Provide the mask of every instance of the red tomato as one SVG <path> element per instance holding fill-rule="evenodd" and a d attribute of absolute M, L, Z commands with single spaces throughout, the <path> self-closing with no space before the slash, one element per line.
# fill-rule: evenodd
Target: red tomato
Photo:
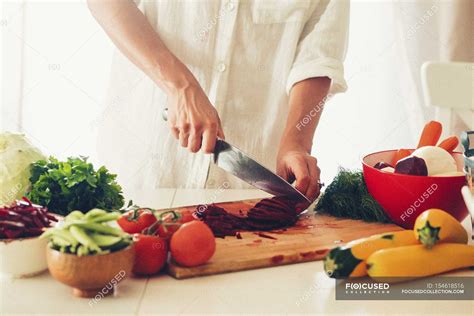
<path fill-rule="evenodd" d="M 126 232 L 130 234 L 140 233 L 146 228 L 147 228 L 157 221 L 157 219 L 151 211 L 142 209 L 132 210 L 122 215 L 117 221 L 120 227 Z"/>
<path fill-rule="evenodd" d="M 196 266 L 206 263 L 214 254 L 216 246 L 215 238 L 210 228 L 203 222 L 195 220 L 184 224 L 172 235 L 170 243 L 170 249 L 172 257 L 178 264 L 189 267 Z"/>
<path fill-rule="evenodd" d="M 158 229 L 158 235 L 164 238 L 169 238 L 179 229 L 182 224 L 192 221 L 196 219 L 193 215 L 194 211 L 194 208 L 191 209 L 187 208 L 179 209 L 174 211 L 178 214 L 178 218 L 171 213 L 164 214 L 163 219 L 162 217 L 163 222 Z"/>
<path fill-rule="evenodd" d="M 139 234 L 135 234 L 133 237 L 134 242 L 135 258 L 133 269 L 133 273 L 137 275 L 150 275 L 158 273 L 164 266 L 167 260 L 168 248 L 168 244 L 166 240 L 158 236 Z"/>

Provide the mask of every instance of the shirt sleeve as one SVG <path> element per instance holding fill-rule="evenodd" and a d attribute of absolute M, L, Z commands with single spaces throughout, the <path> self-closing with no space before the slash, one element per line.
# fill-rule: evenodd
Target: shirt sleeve
<path fill-rule="evenodd" d="M 350 7 L 349 0 L 322 0 L 314 10 L 304 27 L 297 46 L 296 56 L 291 69 L 287 80 L 286 89 L 287 93 L 289 94 L 293 85 L 300 81 L 310 78 L 317 77 L 329 77 L 331 80 L 331 86 L 330 93 L 333 94 L 346 91 L 347 87 L 344 75 L 343 61 L 346 54 L 348 38 L 349 18 L 349 13 Z"/>

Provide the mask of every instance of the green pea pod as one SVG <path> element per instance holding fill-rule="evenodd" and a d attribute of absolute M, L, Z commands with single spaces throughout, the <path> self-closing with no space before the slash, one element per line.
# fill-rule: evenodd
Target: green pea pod
<path fill-rule="evenodd" d="M 86 233 L 82 228 L 77 226 L 78 225 L 74 225 L 70 227 L 70 231 L 71 233 L 78 241 L 80 243 L 87 248 L 88 248 L 95 251 L 100 252 L 100 248 L 99 247 Z"/>
<path fill-rule="evenodd" d="M 80 244 L 76 244 L 78 245 L 71 245 L 69 248 L 69 253 L 74 254 L 78 253 L 77 252 L 77 248 L 80 247 Z"/>
<path fill-rule="evenodd" d="M 46 231 L 41 234 L 39 238 L 42 239 L 49 239 L 55 234 L 58 229 L 59 228 L 50 228 L 46 230 Z"/>
<path fill-rule="evenodd" d="M 102 215 L 92 218 L 91 220 L 92 222 L 99 223 L 113 221 L 117 220 L 120 216 L 120 214 L 116 213 L 109 213 L 107 214 Z"/>
<path fill-rule="evenodd" d="M 76 210 L 68 214 L 65 218 L 65 222 L 67 222 L 73 220 L 78 220 L 84 218 L 84 214 L 80 211 Z"/>
<path fill-rule="evenodd" d="M 69 230 L 65 229 L 57 229 L 54 233 L 55 236 L 58 236 L 66 240 L 72 245 L 76 245 L 78 244 L 78 240 L 73 236 Z"/>
<path fill-rule="evenodd" d="M 126 233 L 119 229 L 106 225 L 105 225 L 98 223 L 88 222 L 90 223 L 77 223 L 72 226 L 80 227 L 80 228 L 88 230 L 88 231 L 100 233 L 108 235 L 120 236 L 121 237 L 127 235 Z"/>
<path fill-rule="evenodd" d="M 77 249 L 76 255 L 77 254 L 78 256 L 82 256 L 85 255 L 86 251 L 86 247 L 82 245 L 79 245 Z"/>
<path fill-rule="evenodd" d="M 95 208 L 86 213 L 85 217 L 83 218 L 88 219 L 92 219 L 96 217 L 98 217 L 106 214 L 108 213 L 104 210 Z"/>
<path fill-rule="evenodd" d="M 92 233 L 90 236 L 98 246 L 102 247 L 100 248 L 106 247 L 110 247 L 122 241 L 124 239 L 123 238 L 116 236 L 99 234 L 97 233 Z"/>
<path fill-rule="evenodd" d="M 72 244 L 67 240 L 58 235 L 53 235 L 51 239 L 53 243 L 54 244 L 60 247 L 64 247 L 69 246 Z"/>

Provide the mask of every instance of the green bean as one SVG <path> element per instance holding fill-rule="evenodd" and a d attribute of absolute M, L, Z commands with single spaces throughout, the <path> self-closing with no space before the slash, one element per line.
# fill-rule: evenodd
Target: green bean
<path fill-rule="evenodd" d="M 71 244 L 68 240 L 64 239 L 61 236 L 55 235 L 53 236 L 52 237 L 52 242 L 60 247 L 63 247 L 71 245 Z"/>
<path fill-rule="evenodd" d="M 82 228 L 77 226 L 78 225 L 74 225 L 70 227 L 70 231 L 73 236 L 84 246 L 90 249 L 90 250 L 94 250 L 98 252 L 100 252 L 100 248 L 86 233 Z"/>
<path fill-rule="evenodd" d="M 87 223 L 76 223 L 72 226 L 76 226 L 85 229 L 89 231 L 94 232 L 111 235 L 122 237 L 128 234 L 119 229 L 106 225 L 105 225 L 98 223 L 89 222 Z"/>
<path fill-rule="evenodd" d="M 92 218 L 91 221 L 97 223 L 107 222 L 116 220 L 121 216 L 117 213 L 110 213 L 102 215 Z"/>
<path fill-rule="evenodd" d="M 86 219 L 91 219 L 95 217 L 101 216 L 102 215 L 107 214 L 107 212 L 101 209 L 99 209 L 95 208 L 86 213 L 85 218 Z"/>
<path fill-rule="evenodd" d="M 81 219 L 85 216 L 84 215 L 81 211 L 76 210 L 74 211 L 73 211 L 66 216 L 65 219 L 66 222 L 72 220 L 76 220 Z"/>

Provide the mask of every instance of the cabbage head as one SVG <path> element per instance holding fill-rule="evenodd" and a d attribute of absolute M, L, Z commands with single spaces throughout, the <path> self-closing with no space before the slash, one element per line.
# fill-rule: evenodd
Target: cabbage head
<path fill-rule="evenodd" d="M 29 176 L 30 178 L 30 166 L 32 163 L 45 158 L 41 151 L 30 143 L 24 134 L 5 132 L 0 133 L 0 206 L 5 205 L 9 205 L 11 202 L 24 196 L 30 185 Z"/>

